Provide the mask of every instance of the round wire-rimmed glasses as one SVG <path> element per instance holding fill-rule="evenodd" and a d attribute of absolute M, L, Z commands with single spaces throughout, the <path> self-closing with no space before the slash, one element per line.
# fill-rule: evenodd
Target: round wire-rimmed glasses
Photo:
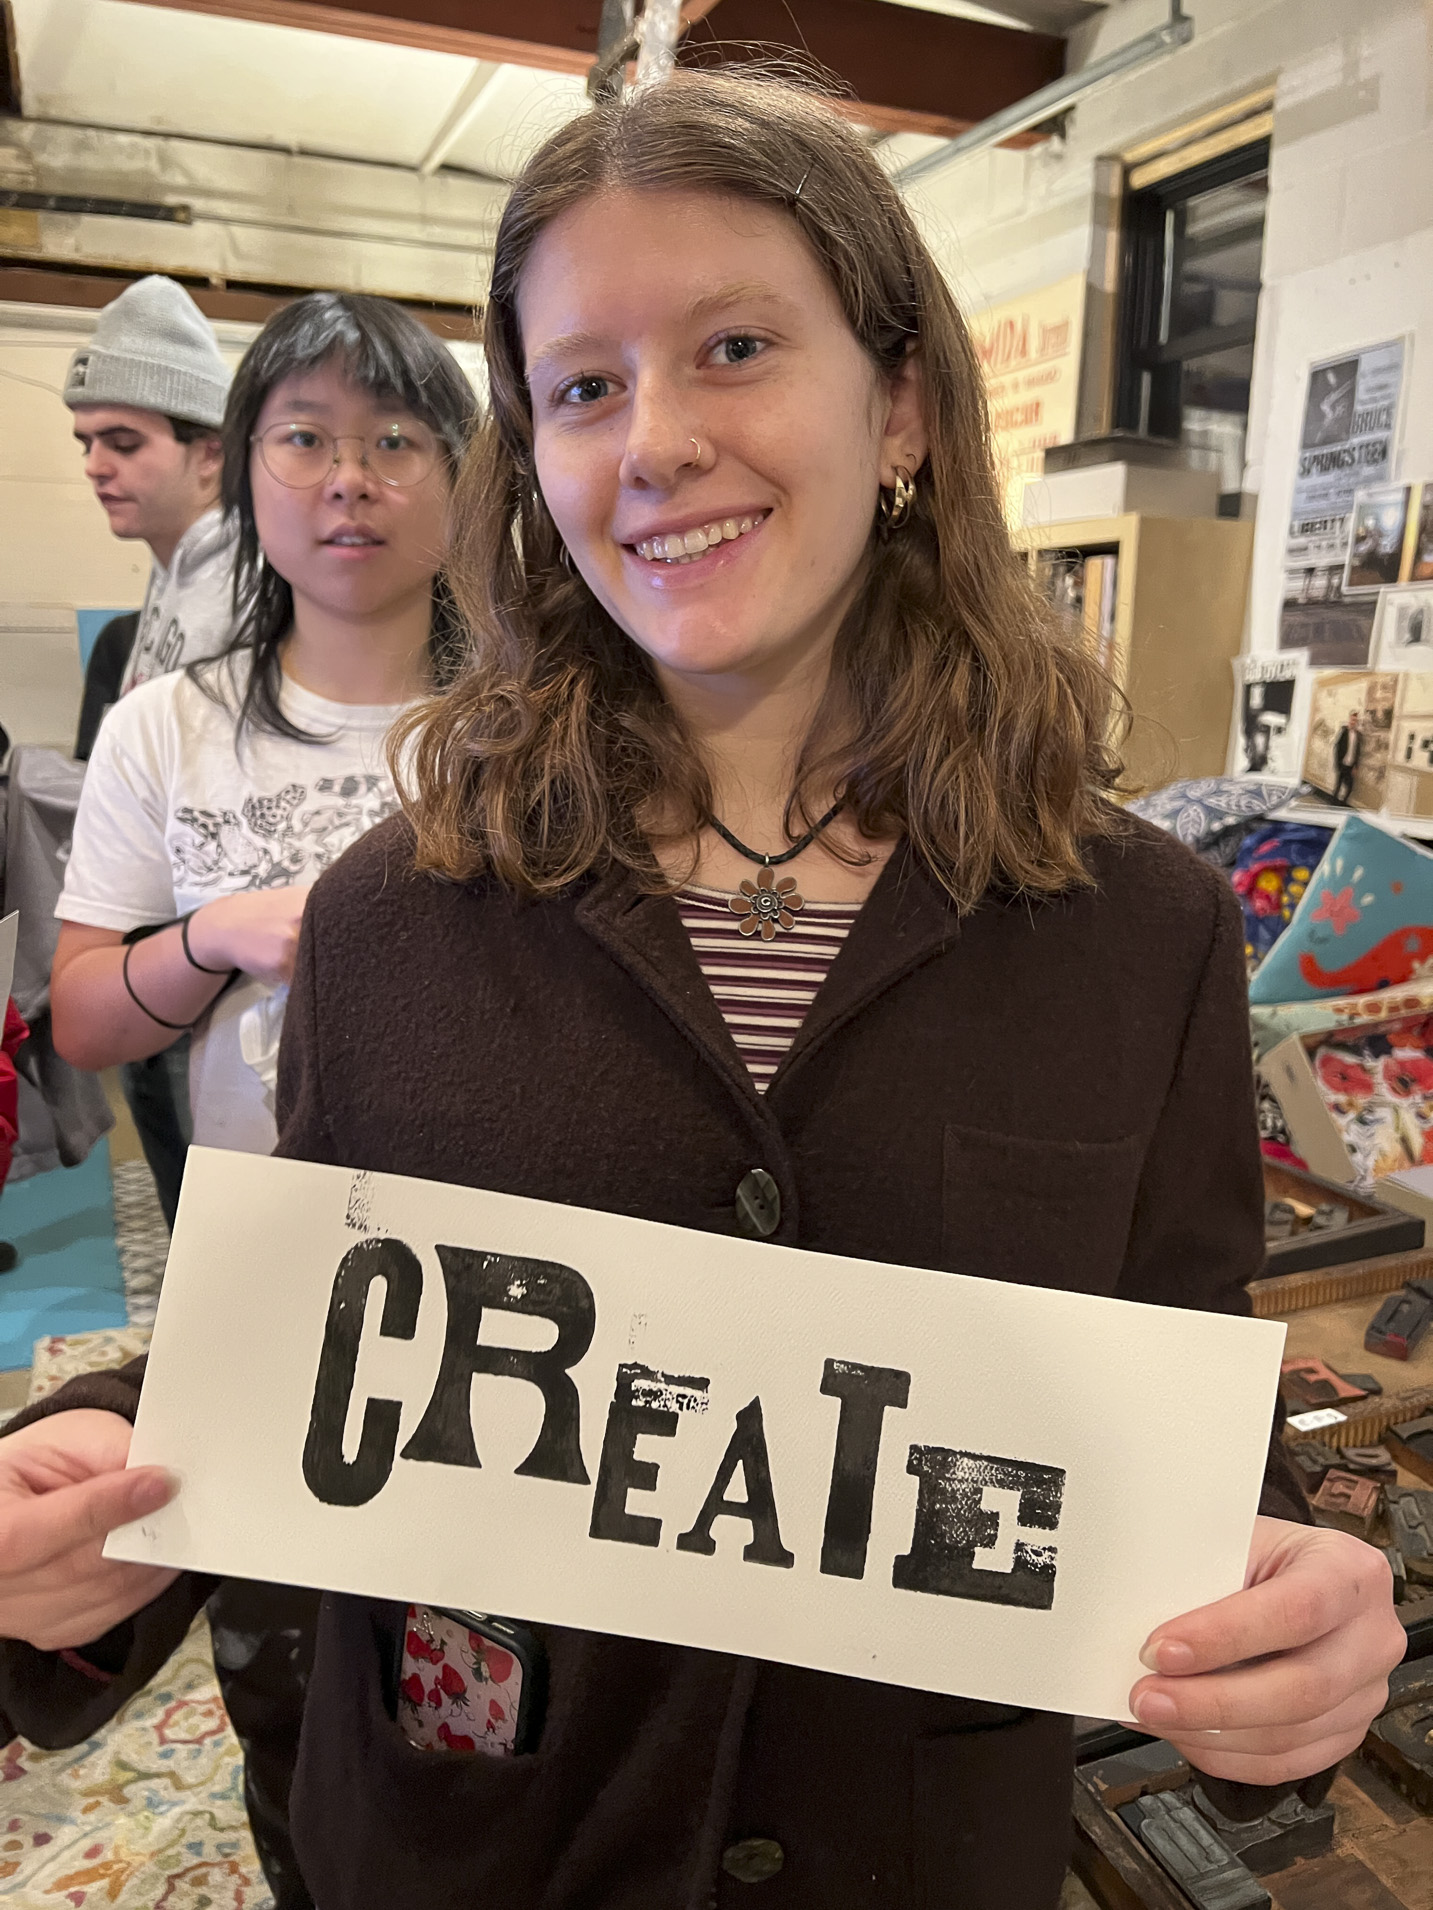
<path fill-rule="evenodd" d="M 317 425 L 277 422 L 251 438 L 269 475 L 288 489 L 313 488 L 323 483 L 338 463 L 342 442 L 356 442 L 361 446 L 360 463 L 377 481 L 394 488 L 406 488 L 418 484 L 435 469 L 442 453 L 436 436 L 418 423 L 392 424 L 371 438 L 357 434 L 334 435 Z"/>

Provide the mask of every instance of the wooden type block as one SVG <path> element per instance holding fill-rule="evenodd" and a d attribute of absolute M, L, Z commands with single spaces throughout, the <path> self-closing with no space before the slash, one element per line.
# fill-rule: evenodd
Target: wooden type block
<path fill-rule="evenodd" d="M 1107 1809 L 1113 1811 L 1141 1796 L 1179 1788 L 1189 1781 L 1189 1766 L 1175 1747 L 1159 1739 L 1080 1766 L 1079 1775 L 1097 1801 Z"/>
<path fill-rule="evenodd" d="M 1342 1377 L 1324 1361 L 1313 1356 L 1296 1356 L 1284 1360 L 1281 1365 L 1281 1387 L 1287 1397 L 1301 1410 L 1323 1406 L 1338 1405 L 1366 1397 L 1365 1391 Z"/>
<path fill-rule="evenodd" d="M 1433 1820 L 1421 1818 L 1414 1822 L 1402 1825 L 1377 1838 L 1365 1841 L 1358 1853 L 1402 1906 L 1421 1907 L 1433 1906 Z"/>
<path fill-rule="evenodd" d="M 1247 1867 L 1228 1849 L 1185 1794 L 1165 1792 L 1136 1799 L 1120 1808 L 1119 1814 L 1198 1910 L 1265 1910 L 1272 1900 Z"/>
<path fill-rule="evenodd" d="M 1433 1810 L 1433 1660 L 1424 1659 L 1397 1667 L 1390 1677 L 1389 1703 L 1370 1729 L 1362 1748 L 1364 1754 L 1390 1775 L 1407 1796 L 1426 1811 Z"/>
<path fill-rule="evenodd" d="M 1381 1487 L 1374 1481 L 1360 1478 L 1339 1469 L 1329 1473 L 1312 1503 L 1317 1523 L 1367 1540 L 1377 1520 L 1382 1498 Z"/>
<path fill-rule="evenodd" d="M 1397 1483 L 1397 1468 L 1386 1445 L 1377 1445 L 1342 1448 L 1336 1455 L 1337 1468 L 1354 1476 L 1387 1485 Z"/>
<path fill-rule="evenodd" d="M 1386 1438 L 1389 1449 L 1396 1462 L 1419 1477 L 1433 1483 L 1433 1413 L 1419 1419 L 1392 1427 L 1387 1431 Z"/>
<path fill-rule="evenodd" d="M 1231 1853 L 1238 1857 L 1255 1876 L 1264 1877 L 1301 1859 L 1321 1856 L 1331 1848 L 1335 1827 L 1335 1810 L 1328 1801 L 1311 1810 L 1296 1794 L 1288 1796 L 1262 1817 L 1244 1823 L 1224 1816 L 1196 1782 L 1191 1799 Z"/>
<path fill-rule="evenodd" d="M 1328 1472 L 1342 1465 L 1342 1456 L 1324 1441 L 1313 1439 L 1304 1439 L 1291 1442 L 1288 1448 L 1289 1456 L 1307 1496 L 1312 1498 L 1321 1486 Z"/>
<path fill-rule="evenodd" d="M 1189 1910 L 1189 1901 L 1119 1815 L 1105 1811 L 1084 1784 L 1077 1770 L 1073 1796 L 1074 1838 L 1072 1860 L 1075 1871 L 1102 1910 Z"/>
<path fill-rule="evenodd" d="M 1277 1892 L 1278 1910 L 1408 1910 L 1408 1906 L 1391 1892 L 1369 1868 L 1355 1857 L 1338 1854 L 1308 1862 L 1270 1880 Z"/>
<path fill-rule="evenodd" d="M 1389 1565 L 1392 1578 L 1393 1599 L 1396 1606 L 1404 1603 L 1408 1595 L 1408 1582 L 1406 1565 L 1402 1554 L 1396 1546 L 1380 1548 Z"/>
<path fill-rule="evenodd" d="M 1408 1580 L 1421 1584 L 1433 1584 L 1433 1492 L 1397 1487 L 1387 1489 L 1386 1496 L 1392 1540 L 1403 1560 Z"/>
<path fill-rule="evenodd" d="M 1365 1350 L 1405 1362 L 1416 1349 L 1433 1323 L 1433 1280 L 1409 1281 L 1400 1291 L 1388 1296 L 1379 1307 L 1365 1333 Z"/>

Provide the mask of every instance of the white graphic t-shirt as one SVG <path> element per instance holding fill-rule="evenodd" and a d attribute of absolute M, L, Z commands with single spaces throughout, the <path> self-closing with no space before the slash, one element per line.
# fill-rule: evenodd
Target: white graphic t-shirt
<path fill-rule="evenodd" d="M 208 666 L 225 690 L 226 709 L 180 671 L 158 677 L 122 698 L 105 716 L 84 781 L 65 883 L 55 914 L 65 920 L 124 932 L 188 913 L 224 895 L 311 883 L 356 839 L 398 806 L 385 758 L 386 735 L 402 706 L 356 706 L 330 702 L 284 679 L 280 708 L 296 726 L 329 739 L 308 745 L 249 726 L 236 745 L 235 718 L 247 664 L 224 661 Z M 194 1031 L 189 1068 L 195 1142 L 253 1152 L 271 1152 L 277 1138 L 272 1109 L 273 1058 L 282 1017 L 282 995 L 245 976 L 226 990 Z"/>

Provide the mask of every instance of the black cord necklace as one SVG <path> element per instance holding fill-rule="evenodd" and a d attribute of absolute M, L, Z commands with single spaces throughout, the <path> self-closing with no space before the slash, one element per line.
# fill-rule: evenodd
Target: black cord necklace
<path fill-rule="evenodd" d="M 804 899 L 797 893 L 795 877 L 775 878 L 769 872 L 802 854 L 838 815 L 845 802 L 838 800 L 813 827 L 782 853 L 771 854 L 755 851 L 740 841 L 714 815 L 708 818 L 710 825 L 730 848 L 762 868 L 755 884 L 745 878 L 729 899 L 730 911 L 742 918 L 739 925 L 742 935 L 760 934 L 765 941 L 773 940 L 778 929 L 789 932 L 795 928 L 794 914 L 804 907 Z"/>

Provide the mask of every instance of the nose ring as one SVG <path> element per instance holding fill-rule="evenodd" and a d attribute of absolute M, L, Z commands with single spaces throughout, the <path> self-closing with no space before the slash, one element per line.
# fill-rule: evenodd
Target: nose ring
<path fill-rule="evenodd" d="M 696 458 L 695 462 L 700 466 L 702 455 L 702 448 L 699 442 L 694 436 L 688 439 L 694 445 L 696 452 Z"/>

